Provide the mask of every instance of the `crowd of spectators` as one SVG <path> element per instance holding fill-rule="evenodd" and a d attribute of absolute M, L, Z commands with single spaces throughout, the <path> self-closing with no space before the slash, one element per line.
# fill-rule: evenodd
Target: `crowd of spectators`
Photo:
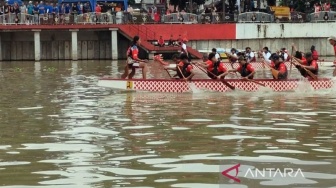
<path fill-rule="evenodd" d="M 60 15 L 81 15 L 94 12 L 93 13 L 98 14 L 107 12 L 110 13 L 122 12 L 129 15 L 126 16 L 130 22 L 132 19 L 132 15 L 135 14 L 135 10 L 130 4 L 126 10 L 125 10 L 122 4 L 110 3 L 105 2 L 97 3 L 96 7 L 92 8 L 89 3 L 84 3 L 80 2 L 76 3 L 61 3 L 63 4 L 44 2 L 43 1 L 37 2 L 28 1 L 30 2 L 15 3 L 10 5 L 7 3 L 0 7 L 0 15 L 5 15 L 3 21 L 15 23 L 24 20 L 28 22 L 36 24 L 40 23 L 40 16 L 56 18 Z M 153 5 L 151 5 L 146 8 L 141 10 L 140 12 L 148 14 L 148 18 L 155 22 L 159 22 L 162 21 L 162 16 L 170 15 L 175 13 L 180 16 L 176 20 L 181 22 L 185 19 L 184 15 L 187 13 L 195 13 L 199 15 L 204 14 L 209 14 L 216 15 L 224 11 L 227 14 L 237 14 L 245 12 L 249 12 L 258 11 L 267 12 L 267 9 L 262 10 L 269 5 L 273 6 L 276 1 L 268 0 L 262 0 L 258 1 L 252 0 L 225 0 L 226 4 L 224 6 L 222 1 L 214 1 L 208 5 L 200 4 L 199 3 L 204 3 L 204 1 L 194 0 L 192 7 L 188 3 L 184 4 L 176 4 L 167 6 L 164 8 Z M 289 7 L 291 11 L 294 11 L 306 13 L 318 13 L 321 11 L 330 11 L 332 7 L 332 3 L 328 0 L 317 1 L 315 0 L 282 0 L 280 5 Z M 195 20 L 198 18 L 192 18 Z"/>

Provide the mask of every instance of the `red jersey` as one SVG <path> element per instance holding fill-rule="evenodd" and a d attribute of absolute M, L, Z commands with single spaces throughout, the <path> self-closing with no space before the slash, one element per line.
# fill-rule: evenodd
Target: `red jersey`
<path fill-rule="evenodd" d="M 316 60 L 314 60 L 310 63 L 311 64 L 307 66 L 313 66 L 316 72 L 318 69 L 318 64 Z M 313 70 L 312 72 L 315 74 Z"/>
<path fill-rule="evenodd" d="M 276 66 L 274 62 L 272 62 L 271 65 L 271 67 L 278 71 L 279 71 L 280 74 L 278 75 L 278 79 L 287 79 L 288 72 L 285 63 L 281 62 L 277 65 Z"/>
<path fill-rule="evenodd" d="M 211 60 L 207 60 L 209 61 L 206 61 L 207 66 L 208 65 L 207 69 L 210 73 L 211 72 L 214 70 L 214 64 Z M 224 63 L 220 62 L 218 66 L 217 71 L 223 73 L 227 71 L 227 70 L 224 65 Z"/>
<path fill-rule="evenodd" d="M 334 45 L 334 51 L 336 57 L 336 45 Z"/>
<path fill-rule="evenodd" d="M 191 70 L 193 70 L 193 66 L 189 64 L 186 68 L 186 71 L 189 73 L 191 73 Z M 177 65 L 181 68 L 179 69 L 182 69 L 185 64 L 186 63 L 181 62 Z M 185 70 L 180 70 L 183 72 Z"/>
<path fill-rule="evenodd" d="M 319 56 L 317 51 L 315 49 L 312 53 L 313 60 L 318 60 L 318 58 Z M 334 48 L 334 50 L 335 50 L 335 49 Z"/>
<path fill-rule="evenodd" d="M 254 72 L 255 70 L 251 64 L 249 64 L 246 66 L 246 70 L 249 72 Z M 241 64 L 237 69 L 238 72 L 241 72 L 243 67 Z"/>
<path fill-rule="evenodd" d="M 307 61 L 305 57 L 302 57 L 301 60 L 303 65 L 307 65 Z"/>
<path fill-rule="evenodd" d="M 271 66 L 271 67 L 283 74 L 287 72 L 287 68 L 285 64 L 284 63 L 280 63 L 278 66 L 275 66 L 275 65 L 272 61 Z"/>

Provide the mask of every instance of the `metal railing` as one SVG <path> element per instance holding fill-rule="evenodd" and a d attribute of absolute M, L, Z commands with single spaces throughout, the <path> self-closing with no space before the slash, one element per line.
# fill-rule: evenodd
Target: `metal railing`
<path fill-rule="evenodd" d="M 335 22 L 336 20 L 336 12 L 334 11 L 323 11 L 316 13 L 312 13 L 308 15 L 308 19 L 307 20 L 311 22 Z"/>
<path fill-rule="evenodd" d="M 7 25 L 20 25 L 25 24 L 29 25 L 31 24 L 46 25 L 69 24 L 115 24 L 116 22 L 116 17 L 113 15 L 109 13 L 88 13 L 77 15 L 79 14 L 35 14 L 33 15 L 21 13 L 16 14 L 14 13 L 8 13 L 10 14 L 6 14 L 0 15 L 0 24 Z"/>
<path fill-rule="evenodd" d="M 197 15 L 190 13 L 175 13 L 168 15 L 164 15 L 159 18 L 153 18 L 151 14 L 145 13 L 130 14 L 125 12 L 97 13 L 94 12 L 82 14 L 36 14 L 32 15 L 20 13 L 16 14 L 12 13 L 0 15 L 0 24 L 4 25 L 37 24 L 41 25 L 76 24 L 153 24 L 157 23 L 178 24 L 207 24 L 228 23 L 232 23 L 236 22 L 241 23 L 261 23 L 284 22 L 291 22 L 295 23 L 302 22 L 336 22 L 336 12 L 332 11 L 322 11 L 318 13 L 305 14 L 300 12 L 291 12 L 288 19 L 280 19 L 275 20 L 274 15 L 261 12 L 250 12 L 242 13 L 237 16 L 233 14 L 225 14 L 221 12 L 213 13 L 205 13 Z"/>
<path fill-rule="evenodd" d="M 245 12 L 247 13 L 242 13 L 238 15 L 238 22 L 241 23 L 253 23 L 257 22 L 266 23 L 274 22 L 274 16 L 271 14 L 269 14 L 261 12 Z"/>
<path fill-rule="evenodd" d="M 198 23 L 198 15 L 190 13 L 173 13 L 169 15 L 164 15 L 162 18 L 162 22 L 167 23 L 185 23 L 189 24 Z"/>

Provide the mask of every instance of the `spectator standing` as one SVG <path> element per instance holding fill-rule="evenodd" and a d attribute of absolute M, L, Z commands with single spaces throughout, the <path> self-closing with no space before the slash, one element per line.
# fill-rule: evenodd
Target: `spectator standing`
<path fill-rule="evenodd" d="M 324 11 L 330 11 L 330 1 L 326 1 L 328 2 L 325 2 L 323 7 L 324 9 Z"/>
<path fill-rule="evenodd" d="M 45 13 L 45 6 L 43 2 L 44 1 L 40 1 L 40 3 L 38 6 L 39 13 L 38 11 L 39 15 L 39 16 L 43 16 Z"/>
<path fill-rule="evenodd" d="M 69 15 L 71 12 L 71 8 L 69 3 L 67 3 L 64 8 L 65 14 L 65 16 L 69 16 Z"/>
<path fill-rule="evenodd" d="M 38 3 L 37 1 L 33 7 L 34 20 L 34 24 L 39 24 L 39 10 Z"/>
<path fill-rule="evenodd" d="M 101 12 L 101 8 L 99 4 L 97 4 L 95 8 L 95 11 L 98 16 Z"/>
<path fill-rule="evenodd" d="M 28 5 L 27 6 L 27 15 L 28 13 L 27 18 L 28 25 L 29 24 L 33 24 L 33 19 L 32 19 L 34 16 L 34 7 L 32 3 L 32 1 L 29 1 Z"/>
<path fill-rule="evenodd" d="M 155 15 L 157 12 L 157 8 L 154 4 L 151 8 L 151 16 L 153 21 L 155 19 Z"/>
<path fill-rule="evenodd" d="M 131 14 L 133 14 L 134 11 L 131 5 L 128 5 L 127 12 Z"/>
<path fill-rule="evenodd" d="M 23 2 L 21 6 L 20 7 L 20 14 L 21 12 L 20 21 L 22 23 L 26 23 L 26 20 L 27 8 L 24 2 Z"/>
<path fill-rule="evenodd" d="M 315 3 L 314 7 L 315 17 L 318 17 L 321 10 L 321 5 L 319 3 Z"/>

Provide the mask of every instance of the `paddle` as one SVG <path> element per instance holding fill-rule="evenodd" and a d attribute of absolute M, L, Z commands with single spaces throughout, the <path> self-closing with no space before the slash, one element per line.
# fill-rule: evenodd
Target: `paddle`
<path fill-rule="evenodd" d="M 273 68 L 269 66 L 271 65 L 266 64 L 268 63 L 263 62 L 266 67 L 270 69 L 272 74 L 275 79 L 278 79 L 279 71 L 278 71 Z"/>
<path fill-rule="evenodd" d="M 169 76 L 171 79 L 172 77 L 168 70 L 166 68 L 165 70 Z"/>
<path fill-rule="evenodd" d="M 292 70 L 293 56 L 294 51 L 294 47 L 292 45 L 291 59 L 290 71 L 288 77 L 289 78 L 291 74 Z"/>
<path fill-rule="evenodd" d="M 314 79 L 317 80 L 317 76 L 314 74 L 309 70 L 304 67 L 300 67 L 302 68 L 306 71 L 309 76 Z M 297 62 L 298 61 L 294 58 L 294 61 L 296 61 L 296 62 L 291 62 L 295 65 L 302 65 L 298 62 Z"/>
<path fill-rule="evenodd" d="M 235 90 L 235 86 L 233 86 L 224 80 L 221 79 L 220 81 L 225 85 L 231 89 L 231 90 Z M 201 67 L 199 67 L 199 66 L 195 64 L 196 68 L 197 67 L 205 73 L 209 72 L 211 74 L 216 77 L 218 77 L 216 75 L 209 71 L 205 70 Z"/>

